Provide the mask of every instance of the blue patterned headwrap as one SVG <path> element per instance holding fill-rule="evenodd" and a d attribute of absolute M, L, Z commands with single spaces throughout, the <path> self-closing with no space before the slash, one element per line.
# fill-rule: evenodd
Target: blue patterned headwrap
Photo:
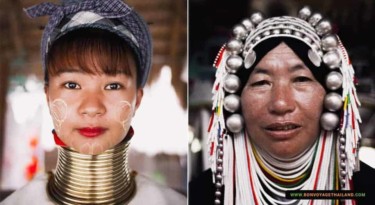
<path fill-rule="evenodd" d="M 80 1 L 74 0 L 64 0 L 60 6 L 52 3 L 43 3 L 24 9 L 29 17 L 33 18 L 47 15 L 51 16 L 44 30 L 41 45 L 41 51 L 43 70 L 46 71 L 46 59 L 50 47 L 56 40 L 65 34 L 73 30 L 81 28 L 96 28 L 106 30 L 116 34 L 124 39 L 132 50 L 136 58 L 138 82 L 142 88 L 146 83 L 151 67 L 152 47 L 151 36 L 146 23 L 136 12 L 126 4 L 120 0 L 84 0 Z"/>

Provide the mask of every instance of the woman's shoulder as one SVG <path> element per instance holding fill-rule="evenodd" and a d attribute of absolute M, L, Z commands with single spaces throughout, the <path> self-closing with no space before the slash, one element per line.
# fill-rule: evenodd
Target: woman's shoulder
<path fill-rule="evenodd" d="M 13 193 L 0 203 L 0 205 L 17 205 L 28 204 L 49 205 L 53 205 L 53 204 L 48 197 L 46 191 L 46 185 L 48 181 L 48 174 L 46 173 L 41 173 L 36 176 L 29 182 L 26 185 L 19 189 L 13 192 Z"/>
<path fill-rule="evenodd" d="M 179 205 L 186 204 L 186 197 L 182 194 L 168 187 L 155 182 L 143 175 L 137 174 L 135 178 L 136 182 L 136 193 L 134 197 L 129 204 L 135 205 L 142 204 L 150 204 Z"/>

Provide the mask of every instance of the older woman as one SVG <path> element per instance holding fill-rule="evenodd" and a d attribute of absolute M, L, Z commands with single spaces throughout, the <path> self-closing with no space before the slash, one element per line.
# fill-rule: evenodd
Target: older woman
<path fill-rule="evenodd" d="M 354 86 L 354 72 L 345 49 L 337 36 L 333 33 L 331 24 L 318 13 L 312 14 L 310 7 L 304 7 L 299 12 L 298 17 L 285 16 L 266 19 L 259 13 L 255 13 L 233 28 L 234 37 L 220 50 L 214 65 L 217 69 L 215 83 L 213 89 L 214 96 L 213 113 L 209 126 L 209 138 L 211 169 L 190 183 L 189 194 L 190 204 L 315 204 L 354 204 L 358 202 L 369 205 L 372 200 L 370 187 L 375 187 L 375 182 L 366 181 L 366 175 L 375 176 L 374 170 L 358 161 L 358 142 L 361 137 L 358 124 L 360 118 L 357 107 L 359 103 Z M 309 196 L 302 200 L 291 194 L 300 190 L 343 191 L 362 191 L 366 196 L 341 198 L 337 195 L 327 195 L 323 201 Z"/>
<path fill-rule="evenodd" d="M 104 0 L 100 1 L 88 0 L 85 1 L 63 1 L 63 5 L 57 5 L 50 3 L 43 3 L 32 7 L 26 10 L 27 14 L 32 17 L 47 15 L 51 16 L 43 34 L 42 45 L 42 55 L 45 74 L 45 92 L 54 125 L 53 136 L 59 148 L 58 163 L 56 169 L 51 173 L 39 176 L 4 200 L 1 204 L 36 204 L 40 205 L 53 204 L 168 204 L 187 204 L 184 196 L 169 188 L 158 184 L 128 168 L 128 152 L 130 141 L 134 133 L 131 124 L 132 118 L 141 102 L 143 94 L 143 88 L 150 72 L 152 52 L 151 37 L 146 22 L 133 10 L 121 0 Z"/>

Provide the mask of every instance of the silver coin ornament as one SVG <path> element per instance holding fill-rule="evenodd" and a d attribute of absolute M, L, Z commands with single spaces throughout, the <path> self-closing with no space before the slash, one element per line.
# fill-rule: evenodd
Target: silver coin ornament
<path fill-rule="evenodd" d="M 254 13 L 253 13 L 250 18 L 251 20 L 254 24 L 258 24 L 263 21 L 264 17 L 263 17 L 262 13 L 258 12 Z"/>
<path fill-rule="evenodd" d="M 321 41 L 321 45 L 323 50 L 325 51 L 329 51 L 334 49 L 337 48 L 338 44 L 338 42 L 336 36 L 332 34 L 330 34 L 325 36 L 324 36 Z"/>
<path fill-rule="evenodd" d="M 242 66 L 243 62 L 243 60 L 240 56 L 236 55 L 232 55 L 229 57 L 228 58 L 226 62 L 226 67 L 228 71 L 228 72 L 232 73 L 236 73 L 238 69 Z"/>
<path fill-rule="evenodd" d="M 339 122 L 339 119 L 337 115 L 333 113 L 329 112 L 326 112 L 322 114 L 320 121 L 322 126 L 324 130 L 330 131 L 334 130 L 337 126 Z"/>
<path fill-rule="evenodd" d="M 328 67 L 332 69 L 337 68 L 340 66 L 341 60 L 338 52 L 337 49 L 327 52 L 323 57 L 323 61 Z"/>
<path fill-rule="evenodd" d="M 317 24 L 323 17 L 320 13 L 315 13 L 309 18 L 308 22 L 313 26 L 316 26 Z"/>
<path fill-rule="evenodd" d="M 332 27 L 331 23 L 327 20 L 323 20 L 319 22 L 315 29 L 316 29 L 317 34 L 320 36 L 322 36 L 331 32 L 332 31 Z"/>
<path fill-rule="evenodd" d="M 243 44 L 242 41 L 235 39 L 231 39 L 227 44 L 226 49 L 227 47 L 227 50 L 233 54 L 240 54 L 242 51 Z"/>
<path fill-rule="evenodd" d="M 238 91 L 240 87 L 241 83 L 239 77 L 235 75 L 230 74 L 225 77 L 224 84 L 223 86 L 225 91 L 230 93 L 234 93 Z"/>
<path fill-rule="evenodd" d="M 343 78 L 342 74 L 336 71 L 333 71 L 329 73 L 326 78 L 326 87 L 331 90 L 336 90 L 341 87 L 343 82 Z"/>
<path fill-rule="evenodd" d="M 298 15 L 299 18 L 306 20 L 311 16 L 312 12 L 310 8 L 311 7 L 306 6 L 304 7 L 303 8 L 299 10 Z"/>
<path fill-rule="evenodd" d="M 231 117 L 230 115 L 226 121 L 226 125 L 229 131 L 233 132 L 234 133 L 240 133 L 243 128 L 243 119 L 241 115 L 239 114 L 232 114 Z"/>
<path fill-rule="evenodd" d="M 325 108 L 329 110 L 329 111 L 333 111 L 333 112 L 338 110 L 342 108 L 343 102 L 341 96 L 339 94 L 332 92 L 327 94 L 324 99 L 324 104 Z"/>
<path fill-rule="evenodd" d="M 229 95 L 224 98 L 224 102 L 223 105 L 225 109 L 226 110 L 232 113 L 233 113 L 239 109 L 240 107 L 240 98 L 239 96 L 234 94 L 231 94 Z"/>
<path fill-rule="evenodd" d="M 237 24 L 239 25 L 234 26 L 233 30 L 233 34 L 235 37 L 236 38 L 242 40 L 246 38 L 247 32 L 246 28 L 241 24 Z"/>

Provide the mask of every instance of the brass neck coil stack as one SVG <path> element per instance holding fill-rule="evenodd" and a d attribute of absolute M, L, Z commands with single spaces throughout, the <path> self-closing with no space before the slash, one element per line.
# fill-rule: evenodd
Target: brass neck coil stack
<path fill-rule="evenodd" d="M 48 194 L 52 200 L 59 204 L 69 205 L 74 204 L 126 204 L 135 193 L 135 185 L 134 174 L 129 171 L 127 158 L 129 145 L 129 141 L 123 141 L 123 142 L 99 155 L 93 155 L 81 154 L 67 147 L 59 147 L 58 161 L 56 171 L 50 178 L 48 184 Z"/>

